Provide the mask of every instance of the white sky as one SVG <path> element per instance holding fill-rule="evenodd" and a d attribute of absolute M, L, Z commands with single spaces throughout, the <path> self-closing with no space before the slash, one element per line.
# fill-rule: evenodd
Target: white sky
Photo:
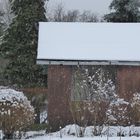
<path fill-rule="evenodd" d="M 68 9 L 77 9 L 81 11 L 86 10 L 91 10 L 93 12 L 97 13 L 101 15 L 103 15 L 108 12 L 109 12 L 108 6 L 109 6 L 112 0 L 50 0 L 49 3 L 48 7 L 49 6 L 51 8 L 55 7 L 55 5 L 59 3 L 63 3 L 65 8 Z"/>

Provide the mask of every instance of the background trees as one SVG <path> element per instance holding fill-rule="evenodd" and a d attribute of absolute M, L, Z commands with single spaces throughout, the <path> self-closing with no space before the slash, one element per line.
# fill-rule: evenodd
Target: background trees
<path fill-rule="evenodd" d="M 8 60 L 8 64 L 2 75 L 4 75 L 4 80 L 6 85 L 10 85 L 16 87 L 27 87 L 46 86 L 47 82 L 47 76 L 46 74 L 47 68 L 43 66 L 37 66 L 36 63 L 37 48 L 38 34 L 38 22 L 43 21 L 47 21 L 46 17 L 45 16 L 44 1 L 42 0 L 43 1 L 36 0 L 35 2 L 31 1 L 30 2 L 25 0 L 23 1 L 18 1 L 20 0 L 14 1 L 10 0 L 11 4 L 6 0 L 4 3 L 4 14 L 2 17 L 3 22 L 6 30 L 5 31 L 0 49 L 0 56 L 7 60 Z M 79 21 L 86 22 L 95 22 L 99 21 L 98 16 L 93 13 L 89 11 L 85 11 L 81 14 L 78 10 L 66 11 L 65 10 L 62 4 L 58 4 L 60 5 L 57 5 L 55 10 L 51 14 L 47 13 L 48 20 L 51 21 L 75 22 Z"/>
<path fill-rule="evenodd" d="M 3 14 L 1 10 L 0 12 L 0 37 L 1 37 L 3 33 L 3 24 L 2 20 Z M 0 38 L 0 42 L 3 40 Z"/>
<path fill-rule="evenodd" d="M 59 22 L 99 22 L 99 20 L 98 15 L 90 11 L 85 11 L 81 12 L 78 10 L 65 10 L 65 8 L 61 2 L 60 4 L 56 5 L 55 9 L 54 9 L 50 12 L 48 11 L 46 15 L 48 20 L 48 21 Z"/>
<path fill-rule="evenodd" d="M 39 87 L 46 87 L 47 85 L 47 68 L 44 66 L 40 66 L 36 64 L 37 51 L 38 35 L 38 26 L 39 22 L 43 21 L 47 21 L 46 16 L 45 18 L 44 0 L 14 0 L 16 1 L 10 0 L 6 0 L 7 3 L 3 3 L 5 8 L 1 10 L 4 11 L 4 15 L 2 16 L 2 20 L 4 24 L 4 30 L 5 28 L 4 34 L 2 38 L 2 44 L 0 44 L 0 57 L 2 57 L 3 58 L 1 63 L 2 64 L 6 62 L 6 67 L 2 68 L 2 70 L 0 70 L 0 74 L 2 81 L 0 81 L 3 85 L 6 85 L 18 88 Z M 38 93 L 37 95 L 33 94 L 27 94 L 30 99 L 33 99 L 39 101 L 34 103 L 32 100 L 32 102 L 35 108 L 36 113 L 36 119 L 40 117 L 40 111 L 42 107 L 40 104 L 43 104 L 46 97 L 46 95 L 43 99 L 39 97 L 42 96 L 42 93 Z M 38 110 L 36 110 L 37 107 Z M 14 19 L 13 17 L 14 14 Z"/>
<path fill-rule="evenodd" d="M 139 11 L 140 5 L 140 1 L 138 0 L 113 0 L 109 7 L 112 12 L 109 14 L 105 15 L 104 19 L 109 22 L 139 22 L 140 20 L 140 9 Z"/>
<path fill-rule="evenodd" d="M 8 28 L 12 21 L 13 16 L 14 16 L 11 12 L 11 6 L 9 0 L 0 0 L 0 35 L 2 35 L 3 34 L 5 29 Z"/>
<path fill-rule="evenodd" d="M 38 34 L 38 22 L 42 21 L 46 21 L 44 5 L 44 2 L 39 0 L 33 0 L 27 1 L 29 0 L 25 0 L 19 1 L 21 0 L 17 0 L 15 1 L 11 1 L 11 6 L 12 12 L 15 16 L 15 17 L 9 27 L 5 33 L 1 46 L 1 54 L 4 58 L 8 59 L 9 62 L 6 68 L 4 75 L 9 85 L 13 85 L 17 87 L 26 87 L 37 86 L 42 86 L 46 84 L 46 77 L 44 74 L 43 70 L 44 70 L 42 66 L 37 66 L 36 63 L 37 48 Z"/>

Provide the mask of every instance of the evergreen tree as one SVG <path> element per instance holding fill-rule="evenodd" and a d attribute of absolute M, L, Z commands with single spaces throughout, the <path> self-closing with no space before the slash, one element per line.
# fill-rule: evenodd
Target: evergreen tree
<path fill-rule="evenodd" d="M 4 58 L 8 59 L 9 63 L 5 71 L 4 75 L 7 80 L 8 84 L 10 84 L 19 87 L 23 87 L 44 86 L 45 83 L 46 85 L 46 77 L 44 76 L 43 67 L 41 66 L 36 65 L 37 50 L 38 32 L 38 23 L 41 21 L 46 21 L 44 5 L 44 1 L 42 0 L 10 0 L 11 4 L 12 12 L 15 16 L 15 17 L 6 32 L 1 46 L 1 54 Z"/>
<path fill-rule="evenodd" d="M 0 37 L 3 33 L 3 27 L 2 18 L 3 14 L 0 10 Z M 0 40 L 1 42 L 1 38 Z"/>
<path fill-rule="evenodd" d="M 2 25 L 0 23 L 0 38 L 2 36 L 3 30 L 2 29 Z M 1 38 L 0 39 L 0 44 L 1 42 Z"/>
<path fill-rule="evenodd" d="M 109 7 L 112 11 L 111 13 L 104 16 L 104 19 L 109 22 L 139 22 L 140 20 L 140 0 L 113 0 Z"/>

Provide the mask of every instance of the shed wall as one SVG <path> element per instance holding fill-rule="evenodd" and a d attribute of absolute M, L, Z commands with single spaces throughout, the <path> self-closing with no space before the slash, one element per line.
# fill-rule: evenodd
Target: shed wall
<path fill-rule="evenodd" d="M 53 129 L 52 131 L 59 128 L 61 125 L 61 127 L 72 122 L 72 118 L 70 114 L 71 114 L 70 111 L 69 103 L 70 103 L 71 88 L 72 76 L 72 71 L 71 66 L 50 66 L 52 65 L 48 66 L 48 119 L 49 123 Z"/>
<path fill-rule="evenodd" d="M 140 67 L 136 66 L 119 66 L 117 69 L 117 88 L 119 96 L 127 100 L 128 101 L 132 99 L 134 93 L 139 92 L 140 94 Z"/>
<path fill-rule="evenodd" d="M 61 125 L 62 127 L 68 124 L 73 123 L 73 120 L 70 109 L 70 98 L 72 90 L 72 80 L 73 70 L 72 66 L 71 66 L 49 65 L 48 68 L 48 121 L 52 128 L 52 130 L 58 130 Z M 140 67 L 136 66 L 117 66 L 119 67 L 115 67 L 116 73 L 116 81 L 117 93 L 119 96 L 119 97 L 123 98 L 128 101 L 130 101 L 133 96 L 133 93 L 140 92 Z"/>

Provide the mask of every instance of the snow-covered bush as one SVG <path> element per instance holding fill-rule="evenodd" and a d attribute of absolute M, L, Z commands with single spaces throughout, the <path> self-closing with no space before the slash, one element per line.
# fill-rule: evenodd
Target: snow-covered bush
<path fill-rule="evenodd" d="M 108 108 L 110 102 L 116 98 L 116 94 L 115 85 L 112 80 L 110 75 L 104 67 L 97 67 L 93 66 L 89 67 L 90 66 L 85 66 L 83 67 L 77 67 L 73 76 L 73 83 L 72 102 L 70 102 L 70 107 L 72 115 L 74 122 L 75 123 L 79 124 L 81 126 L 85 127 L 89 125 L 94 125 L 93 134 L 96 135 L 100 135 L 102 128 L 103 130 L 103 125 L 105 124 L 107 119 L 106 116 L 106 112 Z"/>
<path fill-rule="evenodd" d="M 102 67 L 98 67 L 93 66 L 89 67 L 78 67 L 75 72 L 73 76 L 73 87 L 72 98 L 73 102 L 71 104 L 71 111 L 75 121 L 76 122 L 82 126 L 84 126 L 88 124 L 97 125 L 97 124 L 102 125 L 105 123 L 106 119 L 106 112 L 108 108 L 110 101 L 114 100 L 115 97 L 116 99 L 116 94 L 115 85 L 111 79 L 111 78 L 108 72 Z"/>
<path fill-rule="evenodd" d="M 109 107 L 107 112 L 108 120 L 111 124 L 120 125 L 129 125 L 130 123 L 130 110 L 131 108 L 129 102 L 128 102 L 123 99 L 118 97 L 116 100 L 110 103 Z"/>
<path fill-rule="evenodd" d="M 132 107 L 131 111 L 133 111 L 131 113 L 132 123 L 136 125 L 139 125 L 140 123 L 140 93 L 135 93 L 134 92 L 133 97 L 131 101 L 131 109 Z"/>
<path fill-rule="evenodd" d="M 108 135 L 110 138 L 108 138 L 109 140 L 112 139 L 110 140 L 114 139 L 112 138 L 111 137 L 117 137 L 120 132 L 123 136 L 127 137 L 132 136 L 140 136 L 140 127 L 138 127 L 131 125 L 133 126 L 125 126 L 127 127 L 119 126 L 110 126 L 109 129 L 109 133 L 108 130 L 108 126 L 104 126 L 102 130 L 101 129 L 101 133 L 100 136 L 104 137 L 104 139 L 107 140 L 106 136 Z M 60 135 L 63 137 L 68 136 L 72 136 L 70 135 L 80 137 L 81 135 L 81 131 L 85 132 L 83 133 L 83 137 L 86 137 L 88 139 L 89 137 L 93 137 L 90 139 L 94 139 L 95 138 L 94 135 L 95 137 L 93 130 L 94 130 L 94 126 L 81 127 L 81 126 L 74 124 L 70 124 L 72 125 L 68 125 L 61 129 L 61 130 L 54 133 L 51 133 L 51 136 L 60 137 Z M 99 129 L 101 128 L 97 126 L 97 129 Z M 97 139 L 100 139 L 98 136 Z M 72 138 L 74 139 L 73 136 Z M 118 139 L 120 138 L 115 138 Z M 133 140 L 133 137 L 132 138 Z"/>
<path fill-rule="evenodd" d="M 79 137 L 81 137 L 81 134 L 83 130 L 84 132 L 84 128 L 79 126 L 79 125 L 74 124 L 72 125 L 68 125 L 63 128 L 60 130 L 63 136 L 64 135 L 71 135 Z M 58 133 L 59 133 L 59 132 L 58 131 Z"/>
<path fill-rule="evenodd" d="M 113 82 L 109 76 L 109 74 L 104 70 L 105 69 L 100 67 L 96 67 L 92 66 L 94 67 L 83 67 L 77 68 L 73 77 L 74 89 L 72 97 L 73 99 L 74 100 L 78 101 L 77 100 L 98 101 L 104 100 L 108 101 L 113 100 L 116 96 L 115 84 Z"/>
<path fill-rule="evenodd" d="M 0 88 L 0 129 L 2 130 L 6 137 L 8 137 L 12 138 L 14 133 L 14 132 L 23 130 L 25 128 L 29 125 L 33 123 L 34 119 L 34 109 L 30 104 L 30 103 L 26 97 L 22 92 L 19 92 L 9 88 L 1 87 Z"/>

